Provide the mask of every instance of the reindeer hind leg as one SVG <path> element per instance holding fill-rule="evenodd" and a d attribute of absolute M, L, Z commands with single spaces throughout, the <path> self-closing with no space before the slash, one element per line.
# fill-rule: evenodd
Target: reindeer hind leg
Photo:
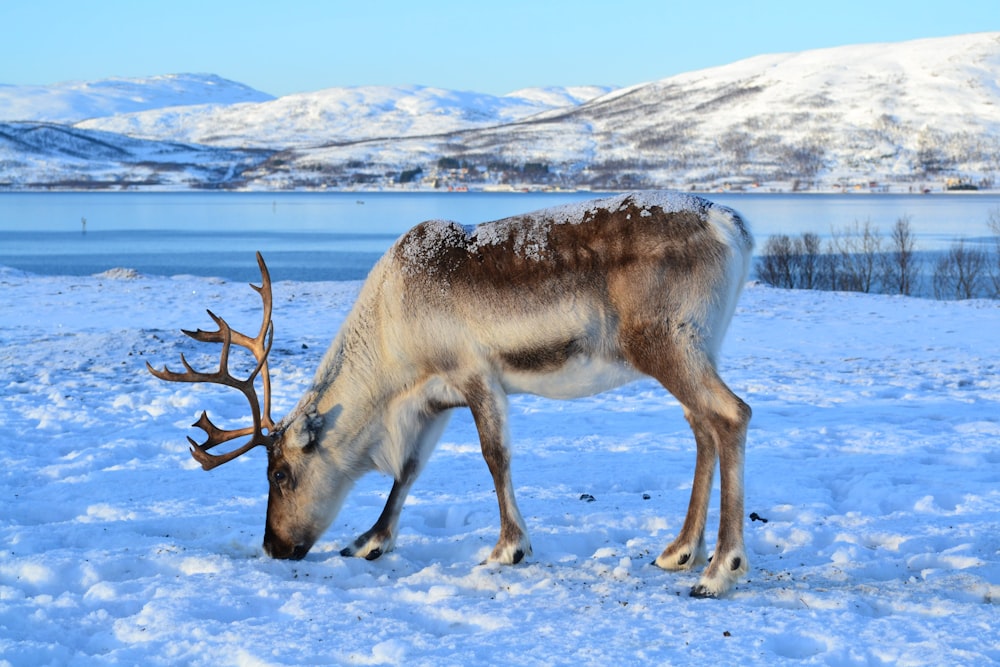
<path fill-rule="evenodd" d="M 695 434 L 696 444 L 696 462 L 690 499 L 684 523 L 676 538 L 663 551 L 655 561 L 656 565 L 667 570 L 687 570 L 704 564 L 708 561 L 705 537 L 707 513 L 718 454 L 716 443 L 710 432 L 698 427 L 701 423 L 693 418 L 686 408 L 685 415 Z"/>
<path fill-rule="evenodd" d="M 726 592 L 748 568 L 743 538 L 743 474 L 745 437 L 751 409 L 730 390 L 718 375 L 711 357 L 697 340 L 689 336 L 673 335 L 663 327 L 645 327 L 633 335 L 623 337 L 626 356 L 637 369 L 657 379 L 684 406 L 685 414 L 695 436 L 697 455 L 691 495 L 685 521 L 677 537 L 656 560 L 657 565 L 669 570 L 687 569 L 704 562 L 706 553 L 704 533 L 716 461 L 721 465 L 721 515 L 715 556 L 691 594 L 698 597 L 715 597 Z"/>

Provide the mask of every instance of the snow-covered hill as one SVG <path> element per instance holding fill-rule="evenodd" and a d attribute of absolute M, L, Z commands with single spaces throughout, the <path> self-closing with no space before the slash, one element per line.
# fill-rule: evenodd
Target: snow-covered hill
<path fill-rule="evenodd" d="M 767 187 L 836 189 L 875 182 L 881 187 L 942 186 L 949 178 L 992 187 L 1000 177 L 1000 31 L 891 44 L 872 44 L 757 57 L 618 90 L 597 87 L 526 89 L 502 97 L 418 86 L 338 88 L 268 100 L 250 99 L 256 91 L 213 96 L 204 93 L 213 79 L 192 79 L 201 93 L 180 96 L 140 94 L 146 105 L 132 110 L 121 100 L 100 102 L 91 97 L 76 113 L 63 109 L 61 117 L 78 121 L 76 130 L 96 130 L 151 141 L 266 151 L 271 158 L 242 162 L 233 170 L 229 187 L 267 188 L 496 186 L 505 184 L 605 188 L 665 187 L 682 189 Z M 49 183 L 61 157 L 54 154 L 43 169 L 27 168 L 15 149 L 0 149 L 0 183 L 15 188 Z M 33 101 L 1 87 L 0 120 L 11 119 L 10 108 L 36 119 L 56 117 L 54 110 L 29 115 Z M 178 187 L 177 179 L 164 178 L 160 187 Z M 115 108 L 115 113 L 95 113 L 92 108 Z"/>
<path fill-rule="evenodd" d="M 260 163 L 271 154 L 265 151 L 215 148 L 210 146 L 145 140 L 112 133 L 80 129 L 56 123 L 34 122 L 0 122 L 0 188 L 13 189 L 48 187 L 80 189 L 149 187 L 156 188 L 202 188 L 231 187 L 240 173 Z"/>
<path fill-rule="evenodd" d="M 696 179 L 762 180 L 875 177 L 882 181 L 953 170 L 984 176 L 1000 169 L 1000 32 L 893 44 L 875 44 L 757 57 L 722 67 L 681 75 L 615 94 L 574 114 L 572 121 L 592 123 L 597 156 L 590 168 L 613 165 L 637 155 L 635 169 L 653 180 Z"/>
<path fill-rule="evenodd" d="M 363 86 L 327 89 L 316 92 L 291 95 L 263 103 L 159 109 L 94 119 L 78 124 L 82 128 L 103 130 L 151 139 L 193 142 L 216 145 L 279 148 L 316 146 L 329 143 L 435 134 L 506 124 L 551 109 L 577 105 L 612 89 L 604 87 L 527 89 L 503 96 L 419 86 L 395 87 Z"/>
<path fill-rule="evenodd" d="M 555 110 L 500 127 L 460 135 L 372 141 L 348 146 L 324 146 L 282 157 L 283 174 L 270 173 L 278 179 L 293 173 L 302 165 L 323 165 L 330 175 L 341 165 L 365 163 L 372 174 L 399 165 L 419 166 L 423 155 L 444 155 L 472 165 L 543 163 L 553 184 L 604 187 L 693 187 L 745 186 L 755 183 L 817 183 L 826 187 L 861 182 L 940 182 L 949 177 L 991 181 L 1000 170 L 1000 32 L 893 44 L 866 45 L 760 57 L 619 90 L 576 107 Z"/>
<path fill-rule="evenodd" d="M 230 105 L 246 102 L 264 102 L 274 97 L 239 83 L 208 74 L 174 74 L 139 79 L 131 78 L 116 78 L 92 82 L 67 82 L 44 86 L 17 86 L 0 84 L 0 120 L 15 121 L 42 121 L 64 123 L 75 123 L 87 119 L 100 118 L 155 109 L 196 105 Z"/>

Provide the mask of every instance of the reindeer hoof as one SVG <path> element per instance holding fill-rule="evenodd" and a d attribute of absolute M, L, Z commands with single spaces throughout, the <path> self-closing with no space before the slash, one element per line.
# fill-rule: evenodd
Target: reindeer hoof
<path fill-rule="evenodd" d="M 689 595 L 693 598 L 704 599 L 718 599 L 718 595 L 706 587 L 701 585 L 697 585 L 691 588 Z"/>
<path fill-rule="evenodd" d="M 362 556 L 366 559 L 370 561 L 378 559 L 384 553 L 382 548 L 374 548 Z M 359 555 L 359 550 L 353 547 L 346 547 L 339 552 L 342 557 L 354 557 Z"/>
<path fill-rule="evenodd" d="M 504 565 L 516 565 L 532 554 L 532 550 L 530 544 L 527 539 L 523 539 L 518 543 L 508 544 L 505 546 L 497 545 L 486 562 L 489 563 L 496 563 Z"/>

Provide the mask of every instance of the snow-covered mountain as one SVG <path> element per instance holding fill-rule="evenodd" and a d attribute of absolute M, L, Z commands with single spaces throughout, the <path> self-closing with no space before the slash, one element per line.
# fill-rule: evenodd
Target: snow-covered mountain
<path fill-rule="evenodd" d="M 0 85 L 0 120 L 13 121 L 41 121 L 71 124 L 88 119 L 101 118 L 156 109 L 197 105 L 226 106 L 246 102 L 265 102 L 275 97 L 241 84 L 214 75 L 176 74 L 137 79 L 133 78 L 115 78 L 92 82 L 64 82 L 48 86 Z"/>
<path fill-rule="evenodd" d="M 323 165 L 325 177 L 351 178 L 341 165 L 365 163 L 368 175 L 387 169 L 427 165 L 426 156 L 442 156 L 482 169 L 491 164 L 505 166 L 506 178 L 513 178 L 511 166 L 544 165 L 545 178 L 553 185 L 607 187 L 748 187 L 755 183 L 828 188 L 857 183 L 943 183 L 946 178 L 962 178 L 977 182 L 994 180 L 1000 171 L 1000 32 L 892 44 L 865 45 L 759 57 L 618 90 L 575 107 L 557 109 L 505 125 L 454 135 L 359 142 L 344 146 L 325 146 L 281 155 L 279 170 L 265 165 L 261 174 L 282 182 L 304 165 Z"/>
<path fill-rule="evenodd" d="M 271 152 L 215 148 L 210 146 L 144 140 L 107 132 L 84 130 L 56 123 L 0 121 L 0 188 L 14 189 L 48 187 L 81 189 L 119 187 L 123 188 L 142 187 L 205 188 L 230 187 L 240 173 L 261 163 Z"/>
<path fill-rule="evenodd" d="M 526 89 L 502 97 L 416 86 L 339 88 L 264 100 L 188 95 L 136 96 L 149 102 L 135 109 L 90 100 L 76 113 L 64 109 L 61 117 L 75 122 L 76 137 L 99 131 L 100 141 L 142 139 L 153 144 L 213 147 L 213 159 L 231 151 L 231 176 L 215 185 L 256 188 L 495 186 L 499 184 L 605 188 L 668 187 L 680 189 L 760 186 L 833 188 L 874 181 L 886 186 L 939 185 L 951 178 L 989 185 L 1000 175 L 1000 31 L 891 44 L 874 44 L 762 56 L 617 90 L 597 87 Z M 16 188 L 59 181 L 63 156 L 58 150 L 47 156 L 36 151 L 31 166 L 0 125 L 0 183 Z M 188 187 L 193 178 L 174 164 L 159 175 L 160 187 Z M 7 89 L 6 108 L 0 96 L 0 120 L 13 118 L 7 109 L 31 110 L 32 101 Z M 94 113 L 93 108 L 115 109 L 114 113 Z M 123 161 L 120 173 L 135 166 Z M 100 168 L 115 171 L 106 159 Z"/>
<path fill-rule="evenodd" d="M 230 146 L 249 146 L 275 148 L 304 147 L 340 142 L 446 133 L 510 123 L 550 109 L 578 105 L 612 89 L 597 87 L 528 89 L 502 96 L 418 86 L 398 87 L 363 86 L 325 89 L 317 92 L 296 94 L 257 104 L 207 105 L 149 110 L 94 119 L 78 124 L 80 128 L 105 130 L 149 139 L 191 142 Z"/>

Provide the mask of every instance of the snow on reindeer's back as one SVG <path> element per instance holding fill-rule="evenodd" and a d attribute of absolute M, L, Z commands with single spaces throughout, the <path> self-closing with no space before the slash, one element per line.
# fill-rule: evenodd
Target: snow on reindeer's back
<path fill-rule="evenodd" d="M 450 251 L 459 250 L 469 253 L 492 246 L 510 244 L 511 250 L 519 257 L 535 261 L 543 260 L 548 249 L 550 229 L 552 225 L 585 223 L 600 211 L 623 211 L 631 208 L 638 209 L 640 218 L 653 216 L 652 208 L 667 213 L 692 212 L 703 218 L 710 211 L 717 210 L 722 216 L 709 216 L 717 224 L 735 224 L 740 235 L 750 238 L 741 218 L 733 211 L 696 196 L 675 192 L 653 191 L 628 193 L 601 199 L 583 201 L 538 210 L 476 225 L 461 225 L 453 221 L 432 220 L 421 223 L 401 238 L 396 247 L 396 254 L 403 260 L 407 270 L 414 273 L 418 268 L 433 269 L 432 263 Z"/>
<path fill-rule="evenodd" d="M 659 207 L 664 213 L 691 212 L 704 212 L 713 203 L 694 195 L 669 191 L 640 191 L 620 194 L 610 197 L 573 203 L 529 213 L 527 217 L 540 216 L 557 222 L 572 223 L 582 221 L 598 210 L 614 211 L 627 209 L 631 205 L 639 209 L 643 216 L 651 215 L 650 209 Z"/>
<path fill-rule="evenodd" d="M 545 255 L 551 224 L 581 224 L 591 219 L 600 211 L 626 211 L 631 208 L 637 209 L 640 219 L 652 216 L 655 208 L 666 214 L 687 212 L 696 214 L 698 218 L 708 220 L 717 231 L 722 242 L 728 244 L 734 242 L 747 248 L 753 247 L 753 240 L 747 224 L 736 211 L 690 194 L 667 191 L 643 191 L 622 194 L 607 198 L 577 202 L 535 211 L 465 228 L 471 252 L 481 247 L 511 243 L 514 251 L 526 259 L 540 260 Z"/>

